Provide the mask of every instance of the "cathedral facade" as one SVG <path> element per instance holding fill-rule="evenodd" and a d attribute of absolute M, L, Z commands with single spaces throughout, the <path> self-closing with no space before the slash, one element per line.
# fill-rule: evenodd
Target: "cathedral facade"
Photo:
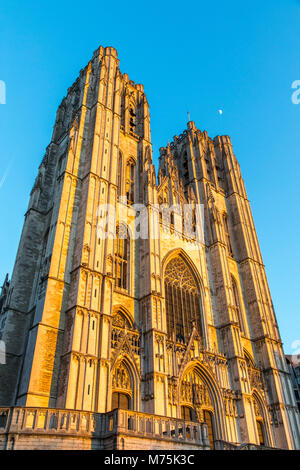
<path fill-rule="evenodd" d="M 273 448 L 295 449 L 300 447 L 299 416 L 285 359 L 250 207 L 240 169 L 229 136 L 218 136 L 212 139 L 189 121 L 186 130 L 160 151 L 158 179 L 152 160 L 149 105 L 142 85 L 136 84 L 120 71 L 116 49 L 99 47 L 68 92 L 58 109 L 52 137 L 40 166 L 30 199 L 11 280 L 6 279 L 0 299 L 0 338 L 5 346 L 5 364 L 0 364 L 0 446 L 9 449 L 41 448 L 116 449 L 212 449 Z"/>

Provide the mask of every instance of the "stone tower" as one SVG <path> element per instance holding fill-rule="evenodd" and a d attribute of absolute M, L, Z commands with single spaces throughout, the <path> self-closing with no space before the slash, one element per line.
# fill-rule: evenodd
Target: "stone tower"
<path fill-rule="evenodd" d="M 6 448 L 70 448 L 75 444 L 79 448 L 135 448 L 176 449 L 237 448 L 241 445 L 299 449 L 299 415 L 293 394 L 249 203 L 238 163 L 228 136 L 209 137 L 189 122 L 186 130 L 160 151 L 158 182 L 152 160 L 149 107 L 143 88 L 121 73 L 116 49 L 100 47 L 68 92 L 58 109 L 52 137 L 41 164 L 31 194 L 11 281 L 6 280 L 1 297 L 0 331 L 6 350 L 6 365 L 0 365 L 0 443 Z"/>

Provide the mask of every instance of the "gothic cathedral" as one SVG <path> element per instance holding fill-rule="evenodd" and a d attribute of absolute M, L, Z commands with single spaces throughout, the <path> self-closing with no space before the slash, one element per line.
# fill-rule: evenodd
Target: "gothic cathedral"
<path fill-rule="evenodd" d="M 136 84 L 120 72 L 117 51 L 111 47 L 100 47 L 74 83 L 58 108 L 52 138 L 41 163 L 31 194 L 11 280 L 5 279 L 0 300 L 0 340 L 5 345 L 6 361 L 0 367 L 0 447 L 10 449 L 213 449 L 268 448 L 296 449 L 300 447 L 299 416 L 284 355 L 251 211 L 240 169 L 229 136 L 209 137 L 189 120 L 186 130 L 160 151 L 158 180 L 152 160 L 149 105 L 142 84 Z M 114 236 L 100 236 L 99 224 L 107 215 L 105 207 L 116 208 Z M 135 236 L 132 221 L 143 213 L 147 215 L 147 236 Z M 182 230 L 182 221 L 195 230 L 202 220 L 203 237 L 197 237 L 194 230 Z M 185 207 L 190 208 L 190 217 L 182 218 Z M 196 219 L 195 212 L 200 206 L 202 217 Z"/>

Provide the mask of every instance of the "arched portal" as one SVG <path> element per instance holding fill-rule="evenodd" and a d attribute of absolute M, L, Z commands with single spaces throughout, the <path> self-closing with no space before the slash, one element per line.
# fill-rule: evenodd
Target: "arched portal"
<path fill-rule="evenodd" d="M 119 408 L 124 409 L 132 409 L 133 405 L 133 394 L 134 384 L 131 375 L 130 371 L 125 362 L 121 360 L 116 365 L 113 370 L 112 377 L 112 400 L 111 409 Z"/>
<path fill-rule="evenodd" d="M 203 422 L 207 424 L 208 432 L 208 436 L 210 443 L 210 448 L 213 449 L 216 438 L 216 428 L 217 424 L 215 420 L 216 412 L 216 401 L 207 382 L 202 377 L 200 372 L 195 366 L 187 370 L 182 377 L 179 390 L 180 410 L 180 417 L 185 420 Z M 208 376 L 207 381 L 209 381 Z"/>

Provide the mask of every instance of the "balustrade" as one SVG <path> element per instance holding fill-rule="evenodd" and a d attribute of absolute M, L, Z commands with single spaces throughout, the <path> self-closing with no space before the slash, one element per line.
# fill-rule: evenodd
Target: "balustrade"
<path fill-rule="evenodd" d="M 0 408 L 0 433 L 15 433 L 52 434 L 89 435 L 92 437 L 107 437 L 108 435 L 120 432 L 130 435 L 152 438 L 157 438 L 194 443 L 200 445 L 208 445 L 206 438 L 207 431 L 205 422 L 203 424 L 132 411 L 119 409 L 106 413 L 97 413 L 80 411 L 44 408 L 22 407 Z"/>

